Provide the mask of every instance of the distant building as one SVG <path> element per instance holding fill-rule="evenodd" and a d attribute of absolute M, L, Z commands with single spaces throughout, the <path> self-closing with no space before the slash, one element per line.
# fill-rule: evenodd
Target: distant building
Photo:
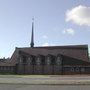
<path fill-rule="evenodd" d="M 4 60 L 5 58 L 2 60 L 0 60 L 0 72 L 3 73 L 7 73 L 7 72 L 19 74 L 44 74 L 48 75 L 49 74 L 53 75 L 66 74 L 90 74 L 90 62 L 88 52 L 88 45 L 78 45 L 62 46 L 55 46 L 39 47 L 34 47 L 34 37 L 33 26 L 33 22 L 32 25 L 32 30 L 31 43 L 31 47 L 20 48 L 16 48 L 13 54 L 10 59 L 11 60 Z"/>

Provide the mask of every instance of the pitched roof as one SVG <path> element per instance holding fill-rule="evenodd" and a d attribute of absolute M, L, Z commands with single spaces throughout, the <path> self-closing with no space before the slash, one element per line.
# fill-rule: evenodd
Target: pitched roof
<path fill-rule="evenodd" d="M 14 66 L 11 62 L 10 64 L 10 59 L 0 59 L 0 66 Z"/>
<path fill-rule="evenodd" d="M 11 62 L 15 63 L 16 61 L 17 56 L 18 58 L 17 53 L 18 51 L 22 51 L 30 55 L 35 55 L 35 56 L 39 54 L 42 55 L 46 56 L 47 55 L 49 54 L 54 55 L 60 54 L 63 55 L 77 59 L 85 61 L 89 61 L 88 56 L 88 45 L 72 45 L 68 46 L 54 46 L 40 47 L 36 47 L 30 48 L 32 47 L 17 48 L 16 49 L 14 53 L 11 58 Z"/>

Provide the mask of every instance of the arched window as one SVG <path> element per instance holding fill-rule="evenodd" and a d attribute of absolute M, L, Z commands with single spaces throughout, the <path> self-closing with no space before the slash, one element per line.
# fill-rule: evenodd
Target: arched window
<path fill-rule="evenodd" d="M 21 63 L 26 64 L 27 62 L 27 57 L 25 56 L 20 56 L 19 59 L 19 63 Z"/>
<path fill-rule="evenodd" d="M 20 63 L 22 63 L 22 57 L 20 57 L 19 60 Z"/>
<path fill-rule="evenodd" d="M 57 65 L 61 65 L 62 63 L 62 58 L 59 54 L 56 58 L 56 63 Z"/>
<path fill-rule="evenodd" d="M 22 56 L 22 63 L 25 64 L 27 63 L 27 57 L 26 56 Z"/>
<path fill-rule="evenodd" d="M 46 57 L 46 64 L 49 65 L 51 64 L 51 56 L 49 55 L 47 56 Z"/>
<path fill-rule="evenodd" d="M 36 65 L 40 65 L 41 63 L 41 58 L 42 57 L 38 56 L 36 58 Z"/>
<path fill-rule="evenodd" d="M 28 64 L 32 64 L 32 57 L 30 57 L 32 56 L 28 57 Z"/>

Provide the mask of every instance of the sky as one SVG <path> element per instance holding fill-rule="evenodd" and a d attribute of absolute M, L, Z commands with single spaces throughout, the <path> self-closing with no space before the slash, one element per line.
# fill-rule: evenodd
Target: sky
<path fill-rule="evenodd" d="M 30 47 L 31 36 L 32 24 L 32 18 L 34 18 L 34 38 L 35 46 L 53 46 L 72 45 L 79 45 L 88 44 L 89 49 L 90 47 L 90 0 L 0 0 L 0 58 L 6 57 L 11 57 L 16 47 Z"/>

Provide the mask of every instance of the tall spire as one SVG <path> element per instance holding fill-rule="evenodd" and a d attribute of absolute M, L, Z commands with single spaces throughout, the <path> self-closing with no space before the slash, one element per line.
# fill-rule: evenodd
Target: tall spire
<path fill-rule="evenodd" d="M 32 18 L 32 29 L 31 40 L 31 45 L 30 43 L 31 47 L 34 47 L 34 30 L 33 32 L 34 28 L 34 18 Z"/>

